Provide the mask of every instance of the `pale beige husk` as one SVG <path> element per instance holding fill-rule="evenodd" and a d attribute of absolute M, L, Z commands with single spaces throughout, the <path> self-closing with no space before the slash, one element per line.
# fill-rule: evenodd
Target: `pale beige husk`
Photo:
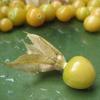
<path fill-rule="evenodd" d="M 27 49 L 27 52 L 19 57 L 15 60 L 7 64 L 11 67 L 23 70 L 29 72 L 45 72 L 55 70 L 63 70 L 64 67 L 66 63 L 66 61 L 62 53 L 58 50 L 51 44 L 46 40 L 40 36 L 38 35 L 27 33 L 27 36 L 31 42 L 31 43 L 32 44 L 24 43 Z"/>

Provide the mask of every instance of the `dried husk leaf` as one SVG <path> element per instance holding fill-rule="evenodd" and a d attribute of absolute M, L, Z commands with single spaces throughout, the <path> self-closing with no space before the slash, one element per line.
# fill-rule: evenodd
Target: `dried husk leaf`
<path fill-rule="evenodd" d="M 27 36 L 30 40 L 32 44 L 30 44 L 24 43 L 27 49 L 27 52 L 16 59 L 16 60 L 9 63 L 8 64 L 8 65 L 13 67 L 19 69 L 30 72 L 43 72 L 55 70 L 62 70 L 66 62 L 64 57 L 63 54 L 52 45 L 43 38 L 40 36 L 33 34 L 28 33 Z"/>

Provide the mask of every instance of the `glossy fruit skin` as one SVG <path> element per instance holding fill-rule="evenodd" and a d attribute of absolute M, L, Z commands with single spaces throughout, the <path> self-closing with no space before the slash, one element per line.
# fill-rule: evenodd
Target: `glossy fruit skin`
<path fill-rule="evenodd" d="M 92 9 L 91 15 L 92 15 L 96 16 L 100 18 L 100 7 L 95 8 L 93 11 Z"/>
<path fill-rule="evenodd" d="M 56 9 L 54 10 L 58 11 L 56 10 L 62 6 L 62 3 L 59 1 L 54 1 L 50 4 Z"/>
<path fill-rule="evenodd" d="M 33 4 L 27 4 L 25 7 L 26 12 L 27 11 L 33 8 L 35 8 L 35 5 Z"/>
<path fill-rule="evenodd" d="M 8 8 L 7 6 L 1 6 L 0 9 L 0 19 L 3 19 L 1 18 L 7 17 L 7 14 L 8 10 L 7 12 Z"/>
<path fill-rule="evenodd" d="M 100 7 L 100 0 L 89 0 L 88 5 L 88 6 L 99 7 Z"/>
<path fill-rule="evenodd" d="M 91 14 L 91 12 L 97 7 L 91 6 L 87 6 L 87 7 Z"/>
<path fill-rule="evenodd" d="M 4 17 L 7 17 L 8 13 L 9 7 L 5 5 L 5 6 L 0 7 L 0 9 Z"/>
<path fill-rule="evenodd" d="M 8 18 L 12 21 L 15 26 L 19 26 L 23 24 L 25 22 L 26 18 L 26 13 L 25 9 L 18 7 L 14 7 L 16 8 L 11 8 L 8 13 Z"/>
<path fill-rule="evenodd" d="M 6 18 L 3 18 L 0 22 L 0 30 L 4 32 L 7 32 L 13 29 L 13 24 L 10 19 Z"/>
<path fill-rule="evenodd" d="M 77 9 L 78 8 L 85 6 L 85 3 L 81 0 L 75 0 L 72 5 Z"/>
<path fill-rule="evenodd" d="M 76 18 L 81 21 L 82 21 L 88 16 L 89 16 L 90 13 L 87 7 L 81 7 L 77 9 L 76 12 Z"/>
<path fill-rule="evenodd" d="M 45 14 L 38 8 L 32 8 L 34 9 L 30 9 L 27 13 L 26 18 L 28 24 L 34 27 L 38 27 L 42 25 L 45 21 Z"/>
<path fill-rule="evenodd" d="M 81 1 L 86 5 L 88 4 L 89 0 L 79 0 L 80 3 Z M 77 0 L 68 0 L 68 4 L 69 3 L 79 2 Z M 82 4 L 83 3 L 81 3 L 81 4 Z"/>
<path fill-rule="evenodd" d="M 5 17 L 5 16 L 0 9 L 0 20 Z"/>
<path fill-rule="evenodd" d="M 65 5 L 61 6 L 58 10 L 57 9 L 56 16 L 58 19 L 59 20 L 63 22 L 67 22 L 68 21 L 72 18 L 74 17 L 75 13 L 75 8 L 71 5 Z"/>
<path fill-rule="evenodd" d="M 85 4 L 86 6 L 88 4 L 89 0 L 83 0 L 83 1 Z"/>
<path fill-rule="evenodd" d="M 70 60 L 69 61 L 65 68 L 64 69 L 63 75 L 63 79 L 66 84 L 72 88 L 79 89 L 84 89 L 89 88 L 92 84 L 93 86 L 93 84 L 95 80 L 96 74 L 94 69 L 93 66 L 89 60 L 84 57 L 80 56 L 75 56 L 77 57 L 74 57 Z"/>
<path fill-rule="evenodd" d="M 83 24 L 86 31 L 92 32 L 96 32 L 100 30 L 100 18 L 96 16 L 91 15 L 89 16 L 85 19 Z"/>
<path fill-rule="evenodd" d="M 20 0 L 13 0 L 9 5 L 9 7 L 13 8 L 14 7 L 19 7 L 24 8 L 25 6 L 24 2 Z"/>
<path fill-rule="evenodd" d="M 41 11 L 45 14 L 45 20 L 47 21 L 51 21 L 55 19 L 56 15 L 56 11 L 54 7 L 50 4 L 44 4 L 40 6 Z"/>
<path fill-rule="evenodd" d="M 0 7 L 4 5 L 4 4 L 1 0 L 0 3 Z"/>

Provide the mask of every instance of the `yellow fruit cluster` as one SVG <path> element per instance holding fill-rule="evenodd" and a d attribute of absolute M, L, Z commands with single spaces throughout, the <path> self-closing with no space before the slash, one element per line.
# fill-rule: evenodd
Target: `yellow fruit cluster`
<path fill-rule="evenodd" d="M 34 27 L 38 27 L 43 25 L 45 21 L 46 22 L 51 21 L 55 19 L 56 17 L 59 21 L 66 22 L 67 22 L 73 18 L 76 17 L 78 20 L 83 21 L 83 25 L 86 31 L 93 32 L 99 31 L 100 29 L 100 0 L 68 0 L 70 1 L 66 4 L 62 4 L 62 2 L 58 1 L 54 1 L 48 4 L 43 4 L 37 7 L 33 4 L 25 4 L 24 0 L 11 0 L 11 2 L 5 4 L 0 2 L 0 30 L 4 32 L 10 31 L 15 26 L 19 26 L 25 23 L 26 23 Z"/>

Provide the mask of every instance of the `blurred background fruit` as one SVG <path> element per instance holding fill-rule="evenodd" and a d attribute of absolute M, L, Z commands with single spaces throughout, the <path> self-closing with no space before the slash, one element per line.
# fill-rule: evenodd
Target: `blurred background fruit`
<path fill-rule="evenodd" d="M 0 22 L 0 30 L 4 32 L 7 32 L 12 30 L 13 28 L 13 24 L 11 20 L 7 18 L 3 18 Z"/>
<path fill-rule="evenodd" d="M 76 12 L 76 17 L 77 19 L 83 21 L 88 15 L 89 17 L 90 12 L 87 7 L 81 7 L 77 9 Z"/>
<path fill-rule="evenodd" d="M 89 16 L 85 19 L 83 24 L 86 31 L 93 32 L 99 31 L 100 29 L 100 18 L 96 16 L 91 15 Z"/>
<path fill-rule="evenodd" d="M 45 21 L 45 14 L 38 8 L 34 8 L 30 9 L 27 13 L 26 18 L 28 24 L 34 27 L 38 27 L 42 25 Z"/>
<path fill-rule="evenodd" d="M 13 7 L 15 8 L 11 8 L 8 13 L 8 18 L 12 21 L 15 26 L 18 26 L 23 24 L 24 22 L 25 24 L 26 17 L 26 13 L 25 9 L 24 9 L 20 7 Z"/>
<path fill-rule="evenodd" d="M 75 13 L 75 8 L 71 5 L 65 5 L 61 6 L 58 10 L 57 9 L 56 16 L 58 19 L 59 20 L 63 22 L 69 21 L 70 19 L 74 17 Z"/>
<path fill-rule="evenodd" d="M 55 19 L 56 15 L 56 11 L 54 7 L 52 6 L 54 5 L 48 4 L 42 4 L 40 7 L 41 11 L 45 14 L 46 18 L 45 20 L 47 21 L 51 21 Z"/>

